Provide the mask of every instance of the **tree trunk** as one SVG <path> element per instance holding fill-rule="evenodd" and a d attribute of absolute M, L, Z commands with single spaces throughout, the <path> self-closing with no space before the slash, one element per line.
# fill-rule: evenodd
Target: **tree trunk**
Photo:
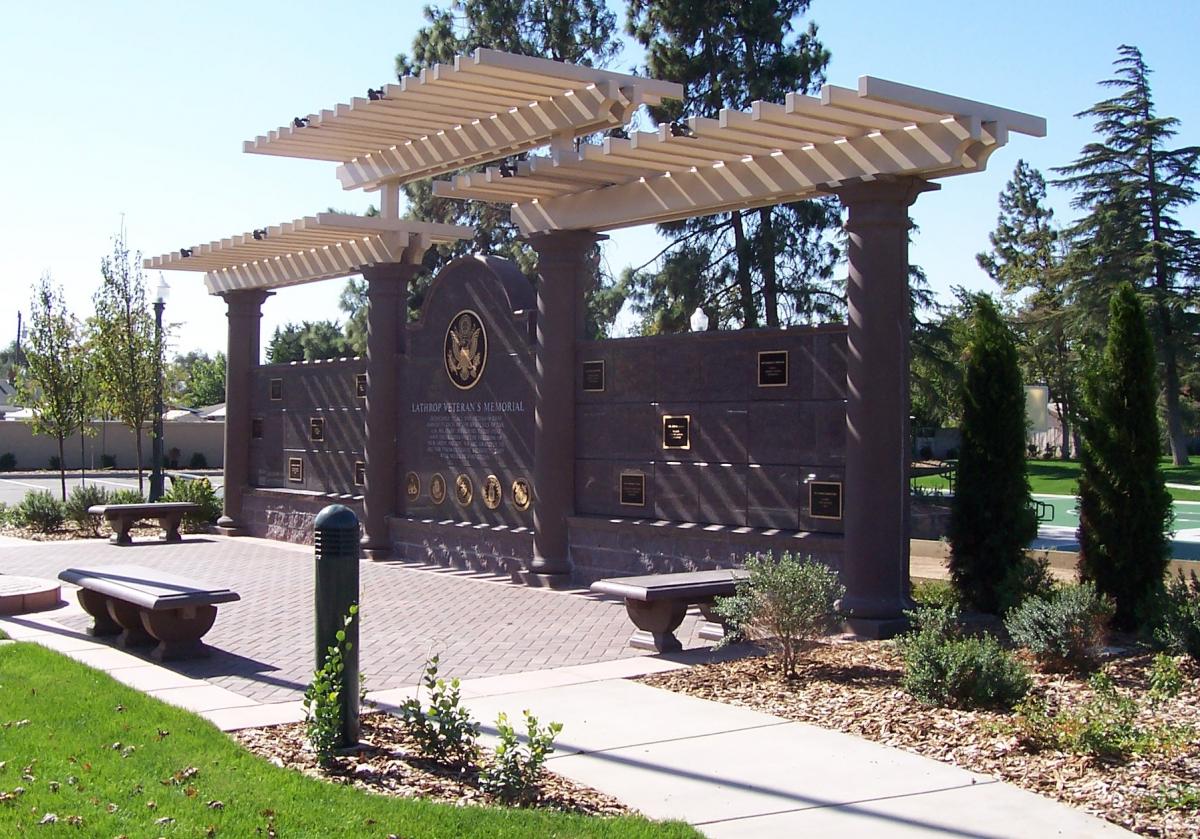
<path fill-rule="evenodd" d="M 80 438 L 81 459 L 80 472 L 80 480 L 82 486 L 85 483 L 86 469 L 86 458 L 85 439 L 83 431 L 84 427 L 81 425 L 79 430 Z"/>
<path fill-rule="evenodd" d="M 138 485 L 139 493 L 145 494 L 143 487 L 143 453 L 141 432 L 140 425 L 135 431 L 135 440 L 136 464 L 138 479 Z"/>
<path fill-rule="evenodd" d="M 777 329 L 780 325 L 778 306 L 778 286 L 776 270 L 776 247 L 772 223 L 773 207 L 767 207 L 759 209 L 760 231 L 762 245 L 760 266 L 763 276 L 763 288 L 766 326 Z"/>
<path fill-rule="evenodd" d="M 1180 466 L 1189 464 L 1186 439 L 1183 428 L 1179 395 L 1180 385 L 1177 357 L 1174 344 L 1174 332 L 1169 309 L 1160 302 L 1156 306 L 1161 327 L 1164 376 L 1165 404 L 1167 427 L 1173 465 Z"/>
<path fill-rule="evenodd" d="M 67 499 L 67 495 L 65 479 L 65 468 L 64 445 L 65 439 L 61 434 L 58 438 L 59 465 L 62 499 L 65 503 Z"/>
<path fill-rule="evenodd" d="M 753 294 L 752 280 L 750 270 L 751 257 L 745 235 L 741 211 L 734 211 L 731 215 L 731 224 L 735 239 L 736 271 L 737 282 L 742 310 L 743 321 L 742 328 L 757 328 L 758 324 L 756 307 Z"/>

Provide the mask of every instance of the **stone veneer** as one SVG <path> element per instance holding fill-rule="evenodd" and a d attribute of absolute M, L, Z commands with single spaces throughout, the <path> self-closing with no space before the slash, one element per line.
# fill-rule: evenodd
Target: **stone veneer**
<path fill-rule="evenodd" d="M 320 510 L 331 504 L 342 504 L 352 509 L 361 521 L 363 514 L 362 496 L 338 495 L 311 491 L 261 488 L 248 488 L 243 503 L 244 529 L 248 535 L 301 544 L 313 544 L 313 520 Z"/>

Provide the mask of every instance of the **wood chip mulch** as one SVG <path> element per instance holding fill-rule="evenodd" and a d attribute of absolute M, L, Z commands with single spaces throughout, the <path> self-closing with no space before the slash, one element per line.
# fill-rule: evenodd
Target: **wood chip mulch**
<path fill-rule="evenodd" d="M 336 783 L 348 784 L 372 793 L 406 797 L 417 797 L 461 805 L 492 805 L 501 803 L 479 788 L 478 771 L 472 767 L 449 767 L 421 757 L 397 717 L 384 713 L 369 713 L 361 718 L 361 745 L 354 753 L 335 757 L 333 766 L 321 769 L 307 742 L 304 722 L 232 731 L 230 735 L 247 749 L 277 765 Z M 548 771 L 543 771 L 535 798 L 525 806 L 585 815 L 612 816 L 633 812 L 613 797 Z"/>
<path fill-rule="evenodd" d="M 112 530 L 103 524 L 99 536 L 89 530 L 81 530 L 68 525 L 48 533 L 7 524 L 0 527 L 0 535 L 34 541 L 47 542 L 55 541 L 106 540 L 112 535 Z M 163 531 L 159 526 L 151 525 L 134 525 L 129 532 L 133 538 L 161 536 Z M 184 529 L 180 532 L 190 532 Z"/>
<path fill-rule="evenodd" d="M 842 731 L 1001 779 L 1080 808 L 1141 835 L 1160 837 L 1200 837 L 1200 808 L 1160 809 L 1155 806 L 1167 788 L 1200 790 L 1200 667 L 1193 659 L 1179 659 L 1186 683 L 1178 698 L 1142 710 L 1138 723 L 1191 726 L 1192 740 L 1176 749 L 1135 756 L 1122 763 L 1053 750 L 1033 751 L 1012 734 L 1009 714 L 986 711 L 966 711 L 926 706 L 901 690 L 902 660 L 893 642 L 830 640 L 802 653 L 796 680 L 783 679 L 772 657 L 744 658 L 643 677 L 642 683 Z M 1034 673 L 1034 692 L 1045 697 L 1051 707 L 1077 707 L 1093 697 L 1085 675 Z M 1148 671 L 1153 655 L 1143 652 L 1126 652 L 1108 655 L 1103 665 L 1121 690 L 1143 692 L 1148 689 Z"/>

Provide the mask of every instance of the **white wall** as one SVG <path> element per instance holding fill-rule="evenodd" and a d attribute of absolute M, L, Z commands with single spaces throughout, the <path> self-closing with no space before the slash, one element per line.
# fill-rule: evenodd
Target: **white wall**
<path fill-rule="evenodd" d="M 169 453 L 173 447 L 179 449 L 179 466 L 186 469 L 194 451 L 205 454 L 208 467 L 217 468 L 223 466 L 224 422 L 166 422 L 164 429 L 164 453 Z M 58 455 L 57 440 L 52 436 L 33 435 L 30 423 L 25 421 L 7 420 L 0 422 L 0 454 L 9 452 L 16 456 L 18 470 L 49 468 L 50 458 Z M 94 431 L 93 436 L 85 436 L 83 452 L 84 464 L 89 469 L 101 467 L 101 454 L 115 455 L 117 468 L 136 468 L 135 438 L 127 427 L 118 422 L 94 422 L 89 425 Z M 80 468 L 81 452 L 79 434 L 66 439 L 64 451 L 65 466 L 70 469 Z M 152 445 L 149 433 L 143 432 L 143 466 L 150 467 Z"/>

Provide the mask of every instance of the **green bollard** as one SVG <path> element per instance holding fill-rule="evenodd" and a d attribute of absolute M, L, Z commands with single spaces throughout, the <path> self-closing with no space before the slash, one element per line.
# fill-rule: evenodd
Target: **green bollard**
<path fill-rule="evenodd" d="M 359 568 L 360 532 L 358 516 L 346 506 L 335 504 L 326 507 L 317 514 L 314 523 L 315 571 L 315 624 L 316 668 L 322 667 L 328 648 L 337 644 L 337 632 L 345 628 L 343 687 L 340 693 L 342 720 L 340 747 L 345 748 L 358 744 L 360 733 L 359 681 L 359 615 L 346 627 L 344 621 L 352 605 L 357 605 L 359 598 Z"/>

